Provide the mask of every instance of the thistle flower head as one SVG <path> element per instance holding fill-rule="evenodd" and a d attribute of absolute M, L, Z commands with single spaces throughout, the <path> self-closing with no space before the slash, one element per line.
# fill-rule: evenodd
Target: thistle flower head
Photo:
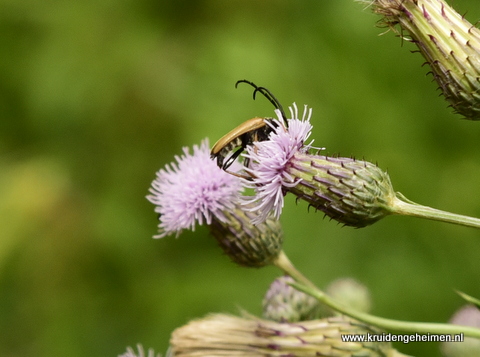
<path fill-rule="evenodd" d="M 362 2 L 370 4 L 375 12 L 383 16 L 383 23 L 395 30 L 396 25 L 400 26 L 401 30 L 409 34 L 410 38 L 403 38 L 416 44 L 419 50 L 430 66 L 434 77 L 445 97 L 456 112 L 471 120 L 480 120 L 480 30 L 467 21 L 443 0 L 367 0 Z"/>
<path fill-rule="evenodd" d="M 209 142 L 206 138 L 199 146 L 195 145 L 191 155 L 188 148 L 183 148 L 183 155 L 175 157 L 176 162 L 167 165 L 158 171 L 150 189 L 150 195 L 146 196 L 149 201 L 156 205 L 155 210 L 159 215 L 159 233 L 155 238 L 160 238 L 173 233 L 178 236 L 182 230 L 187 229 L 195 230 L 196 224 L 211 224 L 214 217 L 223 222 L 228 221 L 224 212 L 233 209 L 242 189 L 240 179 L 221 170 L 210 158 Z"/>
<path fill-rule="evenodd" d="M 295 103 L 289 108 L 291 116 L 285 124 L 282 119 L 274 121 L 273 130 L 269 137 L 269 140 L 256 142 L 252 145 L 247 147 L 247 154 L 244 156 L 249 159 L 252 163 L 251 167 L 245 170 L 252 176 L 252 180 L 246 184 L 255 189 L 257 194 L 254 198 L 246 201 L 256 203 L 255 210 L 259 212 L 259 216 L 253 223 L 257 223 L 265 220 L 272 210 L 275 218 L 279 218 L 284 204 L 284 188 L 295 186 L 298 182 L 287 170 L 291 159 L 297 152 L 307 152 L 311 145 L 304 145 L 310 135 L 312 127 L 310 120 L 312 110 L 306 106 L 301 120 L 298 117 L 298 110 Z M 277 116 L 281 118 L 281 113 L 276 109 Z M 284 125 L 288 123 L 288 128 Z"/>
<path fill-rule="evenodd" d="M 310 153 L 311 144 L 305 144 L 312 128 L 310 122 L 311 110 L 306 107 L 302 119 L 298 119 L 298 111 L 295 105 L 290 108 L 292 118 L 287 120 L 288 126 L 277 122 L 268 140 L 254 143 L 248 147 L 246 156 L 250 161 L 250 167 L 246 169 L 252 179 L 245 184 L 255 190 L 255 195 L 246 200 L 251 206 L 250 210 L 259 214 L 252 222 L 256 224 L 264 221 L 272 211 L 275 218 L 280 216 L 284 202 L 284 195 L 289 192 L 306 201 L 316 209 L 323 211 L 326 215 L 346 225 L 361 227 L 371 224 L 392 212 L 390 206 L 395 196 L 388 175 L 373 164 L 349 158 L 334 158 Z"/>
<path fill-rule="evenodd" d="M 225 253 L 237 264 L 249 267 L 260 267 L 271 264 L 281 251 L 283 240 L 283 234 L 280 224 L 277 220 L 268 219 L 256 226 L 252 225 L 251 221 L 257 218 L 255 212 L 245 212 L 239 198 L 242 188 L 241 179 L 220 169 L 210 157 L 210 153 L 208 140 L 204 140 L 201 145 L 193 147 L 193 154 L 190 154 L 188 148 L 183 148 L 184 154 L 175 158 L 176 162 L 169 165 L 157 172 L 157 178 L 153 181 L 150 193 L 147 198 L 156 205 L 155 210 L 159 215 L 159 233 L 156 237 L 162 237 L 174 233 L 178 236 L 182 230 L 189 229 L 194 230 L 196 224 L 208 224 L 211 233 Z"/>
<path fill-rule="evenodd" d="M 311 320 L 319 317 L 320 305 L 316 299 L 308 295 L 293 288 L 289 283 L 293 283 L 294 279 L 289 276 L 283 276 L 274 280 L 270 286 L 263 300 L 263 316 L 264 318 L 280 322 L 294 322 L 298 321 Z"/>

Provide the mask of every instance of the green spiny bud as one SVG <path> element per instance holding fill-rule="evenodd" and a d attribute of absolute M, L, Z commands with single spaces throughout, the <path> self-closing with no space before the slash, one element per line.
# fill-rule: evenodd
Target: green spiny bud
<path fill-rule="evenodd" d="M 280 322 L 294 322 L 298 321 L 311 320 L 319 317 L 320 304 L 316 299 L 308 295 L 293 288 L 289 283 L 293 283 L 294 279 L 289 276 L 283 276 L 274 280 L 270 286 L 263 300 L 263 316 L 264 318 Z"/>
<path fill-rule="evenodd" d="M 282 249 L 283 239 L 283 232 L 279 221 L 271 218 L 260 224 L 254 225 L 250 222 L 255 218 L 256 214 L 243 209 L 243 207 L 236 207 L 235 209 L 223 212 L 228 221 L 225 223 L 219 220 L 214 217 L 210 226 L 210 232 L 215 238 L 222 249 L 234 262 L 242 266 L 251 267 L 262 267 L 270 264 L 275 260 Z"/>
<path fill-rule="evenodd" d="M 432 72 L 444 95 L 455 111 L 471 120 L 480 120 L 480 30 L 467 21 L 445 2 L 441 0 L 376 0 L 372 1 L 365 1 L 372 5 L 375 12 L 383 16 L 383 23 L 394 29 L 397 24 L 410 35 L 412 42 L 416 44 L 422 54 L 431 67 Z"/>
<path fill-rule="evenodd" d="M 215 314 L 202 319 L 191 321 L 186 325 L 175 330 L 172 334 L 170 342 L 172 357 L 212 356 L 221 357 L 241 356 L 268 357 L 290 356 L 295 357 L 311 356 L 364 357 L 397 357 L 404 356 L 393 349 L 390 343 L 384 342 L 343 342 L 342 335 L 350 334 L 358 335 L 375 334 L 381 334 L 382 332 L 369 326 L 342 316 L 292 323 L 281 323 L 273 321 L 251 318 L 243 318 L 220 314 Z"/>
<path fill-rule="evenodd" d="M 301 153 L 296 153 L 288 172 L 293 176 L 300 179 L 297 185 L 289 188 L 289 192 L 306 201 L 314 208 L 322 211 L 328 216 L 346 225 L 357 227 L 367 226 L 390 214 L 389 206 L 396 196 L 391 184 L 389 176 L 375 165 L 368 162 L 349 158 L 321 156 Z"/>

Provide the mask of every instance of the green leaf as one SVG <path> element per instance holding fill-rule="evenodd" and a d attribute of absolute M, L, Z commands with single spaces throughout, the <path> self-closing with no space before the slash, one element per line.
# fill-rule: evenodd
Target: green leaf
<path fill-rule="evenodd" d="M 466 301 L 470 303 L 475 305 L 480 308 L 480 300 L 465 293 L 457 290 L 455 292 L 459 295 Z"/>

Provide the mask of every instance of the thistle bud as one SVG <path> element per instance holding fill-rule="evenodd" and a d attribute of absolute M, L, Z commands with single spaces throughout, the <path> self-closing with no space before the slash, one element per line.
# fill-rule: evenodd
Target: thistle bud
<path fill-rule="evenodd" d="M 342 335 L 361 335 L 382 333 L 371 327 L 344 317 L 333 317 L 324 319 L 290 323 L 282 323 L 260 319 L 235 317 L 221 314 L 217 314 L 196 321 L 192 321 L 186 325 L 175 330 L 172 334 L 170 342 L 172 357 L 209 356 L 223 357 L 238 356 L 274 357 L 287 356 L 327 356 L 350 357 L 356 356 L 373 357 L 397 357 L 404 356 L 394 350 L 388 342 L 346 342 L 342 341 Z"/>
<path fill-rule="evenodd" d="M 391 184 L 388 174 L 383 171 L 373 164 L 368 162 L 349 158 L 321 156 L 308 154 L 297 154 L 294 159 L 289 169 L 292 176 L 299 178 L 298 184 L 290 188 L 289 192 L 306 201 L 314 208 L 322 211 L 328 216 L 348 226 L 363 227 L 375 222 L 391 213 L 388 208 L 395 197 L 395 193 Z"/>
<path fill-rule="evenodd" d="M 394 30 L 397 24 L 411 36 L 411 42 L 415 43 L 431 68 L 434 77 L 445 97 L 456 112 L 471 120 L 480 120 L 480 30 L 467 21 L 445 2 L 441 0 L 375 0 L 368 2 L 376 13 L 383 15 L 383 22 Z"/>
<path fill-rule="evenodd" d="M 270 286 L 263 300 L 263 316 L 264 318 L 280 322 L 293 322 L 311 320 L 319 317 L 320 305 L 316 299 L 308 295 L 293 288 L 289 283 L 293 283 L 294 279 L 289 276 L 283 276 L 274 280 Z"/>

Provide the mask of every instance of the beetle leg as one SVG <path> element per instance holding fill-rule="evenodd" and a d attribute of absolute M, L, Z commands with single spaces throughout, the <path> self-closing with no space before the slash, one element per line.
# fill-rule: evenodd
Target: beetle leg
<path fill-rule="evenodd" d="M 234 172 L 227 170 L 225 170 L 225 172 L 232 175 L 246 180 L 251 181 L 253 180 L 253 177 L 250 175 L 244 175 Z"/>
<path fill-rule="evenodd" d="M 250 160 L 250 158 L 245 158 L 244 161 L 243 165 L 245 166 L 243 167 L 249 168 Z"/>
<path fill-rule="evenodd" d="M 215 160 L 216 157 L 217 165 L 218 167 L 222 168 L 223 164 L 224 166 L 223 161 L 224 157 L 221 155 L 217 155 L 211 154 L 210 158 L 213 160 Z"/>
<path fill-rule="evenodd" d="M 241 147 L 231 155 L 223 165 L 222 169 L 225 170 L 230 167 L 233 163 L 243 151 L 244 149 L 245 148 Z"/>

